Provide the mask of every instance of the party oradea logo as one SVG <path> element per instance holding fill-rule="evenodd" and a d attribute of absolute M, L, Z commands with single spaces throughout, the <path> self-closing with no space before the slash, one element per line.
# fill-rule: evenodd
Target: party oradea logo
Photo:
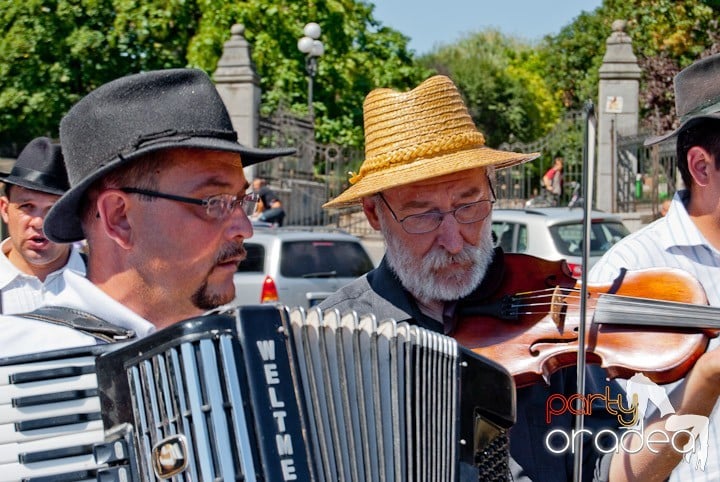
<path fill-rule="evenodd" d="M 546 402 L 546 421 L 549 425 L 553 416 L 567 414 L 591 416 L 593 403 L 604 402 L 604 408 L 609 413 L 616 416 L 619 423 L 618 429 L 604 429 L 593 433 L 592 429 L 584 428 L 579 431 L 575 429 L 554 429 L 548 432 L 545 438 L 545 448 L 554 454 L 573 453 L 578 445 L 578 436 L 584 440 L 591 436 L 595 449 L 602 453 L 620 452 L 635 453 L 645 448 L 656 454 L 669 443 L 676 452 L 683 454 L 683 461 L 690 464 L 694 458 L 695 469 L 704 470 L 707 460 L 709 419 L 705 416 L 687 414 L 677 415 L 665 389 L 657 385 L 644 375 L 638 373 L 628 380 L 625 398 L 631 403 L 623 403 L 623 396 L 619 394 L 613 398 L 607 385 L 604 394 L 571 395 L 553 394 Z M 660 418 L 665 422 L 663 427 L 645 431 L 645 416 L 651 403 L 659 410 Z M 689 439 L 683 443 L 686 435 Z"/>

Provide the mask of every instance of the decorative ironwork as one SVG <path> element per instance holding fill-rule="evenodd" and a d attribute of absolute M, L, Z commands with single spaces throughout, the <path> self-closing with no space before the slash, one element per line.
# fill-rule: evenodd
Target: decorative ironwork
<path fill-rule="evenodd" d="M 551 166 L 556 155 L 564 158 L 563 177 L 564 188 L 560 201 L 560 205 L 568 205 L 573 190 L 568 187 L 574 182 L 581 183 L 582 175 L 582 160 L 584 119 L 582 111 L 573 111 L 565 114 L 561 121 L 544 137 L 532 142 L 524 143 L 511 140 L 500 145 L 500 149 L 526 153 L 535 152 L 540 152 L 541 156 L 533 162 L 497 171 L 497 183 L 498 207 L 523 207 L 526 201 L 542 193 L 542 176 Z"/>
<path fill-rule="evenodd" d="M 655 146 L 647 147 L 643 146 L 646 134 L 630 137 L 619 137 L 617 143 L 617 212 L 632 212 L 650 209 L 654 215 L 659 214 L 659 206 L 663 200 L 673 196 L 678 186 L 677 163 L 677 155 L 675 149 L 675 143 L 668 141 Z"/>
<path fill-rule="evenodd" d="M 348 187 L 349 171 L 356 170 L 362 160 L 363 152 L 359 149 L 346 147 L 336 144 L 322 144 L 315 141 L 313 127 L 310 119 L 296 116 L 281 108 L 272 117 L 261 119 L 259 125 L 260 145 L 268 147 L 281 146 L 291 146 L 297 149 L 296 155 L 288 156 L 268 162 L 257 164 L 257 176 L 265 178 L 282 199 L 286 208 L 285 224 L 302 225 L 330 225 L 360 235 L 372 232 L 371 228 L 359 210 L 327 211 L 322 209 L 322 205 Z"/>

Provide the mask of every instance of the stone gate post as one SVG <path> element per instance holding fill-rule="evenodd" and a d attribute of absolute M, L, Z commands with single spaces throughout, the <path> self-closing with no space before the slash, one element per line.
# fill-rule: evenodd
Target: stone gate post
<path fill-rule="evenodd" d="M 252 63 L 249 44 L 244 37 L 245 26 L 238 24 L 231 26 L 231 37 L 224 45 L 223 52 L 213 76 L 217 89 L 229 112 L 233 126 L 238 134 L 238 141 L 247 146 L 256 147 L 258 142 L 259 112 L 261 93 L 259 78 Z M 250 182 L 255 176 L 255 166 L 245 167 L 245 175 Z"/>
<path fill-rule="evenodd" d="M 633 136 L 638 134 L 639 86 L 641 71 L 632 49 L 631 39 L 625 31 L 626 21 L 616 20 L 612 25 L 612 33 L 606 42 L 607 47 L 599 73 L 598 122 L 598 153 L 595 190 L 596 196 L 595 208 L 612 213 L 616 210 L 617 176 L 616 142 L 618 136 Z"/>

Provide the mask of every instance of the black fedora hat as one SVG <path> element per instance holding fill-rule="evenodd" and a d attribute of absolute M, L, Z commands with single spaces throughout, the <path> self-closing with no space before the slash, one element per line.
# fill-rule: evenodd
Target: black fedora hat
<path fill-rule="evenodd" d="M 78 211 L 81 201 L 88 187 L 111 171 L 143 155 L 156 151 L 174 148 L 192 148 L 240 153 L 241 162 L 245 167 L 274 157 L 293 154 L 295 149 L 263 149 L 247 147 L 239 144 L 227 110 L 210 77 L 204 71 L 193 69 L 168 69 L 131 75 L 110 82 L 92 91 L 71 108 L 60 124 L 60 138 L 71 187 L 50 210 L 44 222 L 44 231 L 47 237 L 56 242 L 72 242 L 84 238 Z"/>
<path fill-rule="evenodd" d="M 680 118 L 680 125 L 677 129 L 663 135 L 646 139 L 643 145 L 648 146 L 664 141 L 674 136 L 690 125 L 700 119 L 720 119 L 720 54 L 716 54 L 697 61 L 684 69 L 675 76 L 674 81 L 675 103 L 677 114 Z"/>
<path fill-rule="evenodd" d="M 69 189 L 69 185 L 60 145 L 52 142 L 48 137 L 40 137 L 32 140 L 20 153 L 10 173 L 0 173 L 0 180 L 7 184 L 16 185 L 28 189 L 56 195 L 61 195 Z"/>

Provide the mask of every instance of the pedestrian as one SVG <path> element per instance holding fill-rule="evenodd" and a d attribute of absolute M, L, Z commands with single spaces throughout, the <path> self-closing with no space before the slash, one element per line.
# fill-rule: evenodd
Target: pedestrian
<path fill-rule="evenodd" d="M 267 184 L 266 180 L 257 176 L 252 183 L 253 192 L 257 194 L 260 198 L 255 212 L 253 218 L 260 221 L 270 223 L 277 226 L 282 226 L 285 215 L 285 211 L 282 202 L 277 195 Z"/>
<path fill-rule="evenodd" d="M 542 180 L 546 195 L 546 196 L 550 201 L 553 206 L 559 205 L 560 199 L 562 194 L 563 182 L 563 158 L 559 156 L 554 159 L 553 165 L 543 176 Z"/>

